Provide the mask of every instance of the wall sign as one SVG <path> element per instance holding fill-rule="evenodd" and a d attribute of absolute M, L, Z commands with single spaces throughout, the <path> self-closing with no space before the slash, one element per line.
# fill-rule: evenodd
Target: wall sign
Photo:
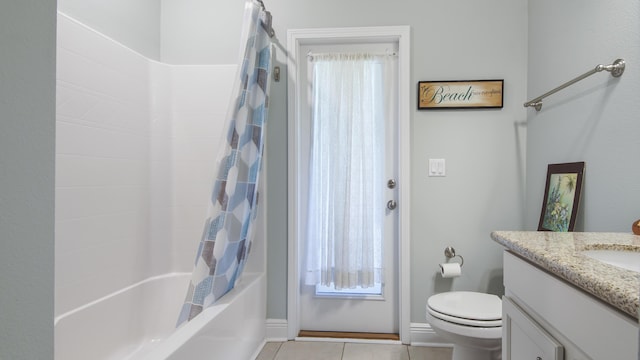
<path fill-rule="evenodd" d="M 474 80 L 472 81 L 420 81 L 418 84 L 418 109 L 435 109 L 490 108 L 503 108 L 503 84 L 504 80 Z"/>

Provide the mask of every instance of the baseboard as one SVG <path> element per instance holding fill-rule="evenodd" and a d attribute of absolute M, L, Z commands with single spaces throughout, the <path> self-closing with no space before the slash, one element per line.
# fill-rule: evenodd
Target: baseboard
<path fill-rule="evenodd" d="M 288 341 L 288 323 L 286 319 L 266 319 L 266 341 L 271 342 L 284 341 Z"/>
<path fill-rule="evenodd" d="M 254 354 L 249 358 L 252 360 L 253 360 L 257 359 L 265 345 L 267 341 L 265 340 L 263 340 L 261 344 L 256 349 L 254 352 Z"/>
<path fill-rule="evenodd" d="M 428 323 L 410 323 L 410 337 L 412 346 L 421 346 L 444 347 L 452 347 L 453 345 L 438 335 Z"/>

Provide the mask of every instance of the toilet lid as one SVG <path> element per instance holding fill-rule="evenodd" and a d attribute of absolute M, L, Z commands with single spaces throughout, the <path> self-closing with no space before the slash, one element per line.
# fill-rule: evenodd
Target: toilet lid
<path fill-rule="evenodd" d="M 447 292 L 434 295 L 429 298 L 427 303 L 428 307 L 436 312 L 452 317 L 471 320 L 484 321 L 492 321 L 501 320 L 502 314 L 502 306 L 501 299 L 495 295 L 475 292 L 461 291 Z"/>

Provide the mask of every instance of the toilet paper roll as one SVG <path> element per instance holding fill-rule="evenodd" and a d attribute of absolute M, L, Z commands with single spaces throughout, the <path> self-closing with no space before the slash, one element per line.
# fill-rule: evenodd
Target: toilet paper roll
<path fill-rule="evenodd" d="M 443 278 L 447 278 L 458 277 L 461 275 L 461 267 L 459 263 L 441 263 L 443 264 L 439 264 L 441 270 L 441 274 Z"/>

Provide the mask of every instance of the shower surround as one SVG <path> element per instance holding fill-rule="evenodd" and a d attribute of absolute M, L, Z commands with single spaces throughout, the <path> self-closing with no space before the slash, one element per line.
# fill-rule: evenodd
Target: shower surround
<path fill-rule="evenodd" d="M 183 298 L 189 279 L 180 287 L 180 275 L 191 272 L 212 186 L 217 154 L 222 136 L 236 65 L 168 65 L 150 60 L 59 12 L 57 42 L 56 168 L 56 229 L 55 282 L 56 350 L 64 348 L 58 339 L 73 339 L 69 331 L 89 333 L 104 327 L 105 323 L 82 323 L 78 329 L 61 326 L 97 306 L 116 304 L 101 321 L 128 319 L 130 327 L 135 318 L 127 318 L 138 309 L 153 306 L 157 293 Z M 94 345 L 94 349 L 105 348 L 105 354 L 84 354 L 91 358 L 108 358 L 147 343 L 157 343 L 156 335 L 148 333 L 141 329 L 121 343 Z M 265 257 L 263 231 L 258 230 L 246 271 L 255 282 L 264 283 Z M 180 305 L 173 309 L 162 310 L 158 314 L 175 324 Z M 260 290 L 253 306 L 259 310 L 265 308 L 265 295 Z M 143 290 L 164 282 L 173 284 L 166 290 Z M 260 328 L 264 339 L 264 324 Z M 141 295 L 130 295 L 130 290 Z M 259 225 L 264 223 L 260 214 Z"/>

